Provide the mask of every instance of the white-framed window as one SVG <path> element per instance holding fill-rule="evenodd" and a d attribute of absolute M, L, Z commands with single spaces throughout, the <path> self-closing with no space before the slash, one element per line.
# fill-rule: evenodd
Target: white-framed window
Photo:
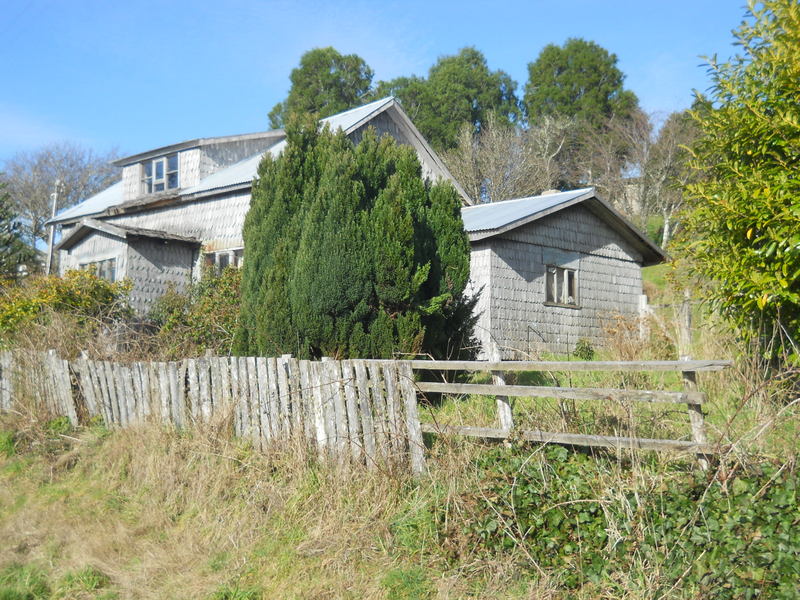
<path fill-rule="evenodd" d="M 577 271 L 573 269 L 551 265 L 546 265 L 546 271 L 545 284 L 546 288 L 545 297 L 546 303 L 550 304 L 574 307 L 578 307 L 578 290 Z"/>
<path fill-rule="evenodd" d="M 99 278 L 112 282 L 116 281 L 116 257 L 102 260 L 81 264 L 81 268 L 91 271 Z"/>
<path fill-rule="evenodd" d="M 172 189 L 177 189 L 180 183 L 179 178 L 179 161 L 177 152 L 169 155 L 146 161 L 142 165 L 142 183 L 143 193 L 147 194 L 161 192 Z"/>
<path fill-rule="evenodd" d="M 210 267 L 213 267 L 216 273 L 220 273 L 226 268 L 230 266 L 241 268 L 243 261 L 243 248 L 234 248 L 225 250 L 206 252 L 204 256 L 205 264 Z"/>

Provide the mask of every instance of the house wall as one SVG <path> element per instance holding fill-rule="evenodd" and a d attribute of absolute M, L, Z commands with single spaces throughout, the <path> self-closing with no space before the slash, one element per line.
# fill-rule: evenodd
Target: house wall
<path fill-rule="evenodd" d="M 641 255 L 604 222 L 582 206 L 576 206 L 559 212 L 505 234 L 473 244 L 471 274 L 473 288 L 484 285 L 484 296 L 478 305 L 483 309 L 478 321 L 478 335 L 482 343 L 484 358 L 489 358 L 495 344 L 504 360 L 534 357 L 541 352 L 570 353 L 579 339 L 585 338 L 595 345 L 603 344 L 603 322 L 615 315 L 638 316 L 641 292 Z M 577 269 L 579 308 L 545 305 L 545 265 L 552 265 Z"/>
<path fill-rule="evenodd" d="M 198 249 L 195 245 L 169 240 L 143 238 L 131 238 L 127 253 L 127 277 L 133 282 L 133 289 L 130 297 L 132 306 L 137 314 L 144 315 L 151 309 L 154 301 L 171 289 L 180 293 L 185 292 L 191 283 L 193 267 L 197 259 Z"/>
<path fill-rule="evenodd" d="M 127 271 L 127 244 L 124 239 L 99 231 L 89 235 L 77 243 L 68 251 L 60 251 L 59 271 L 62 276 L 66 271 L 79 268 L 83 265 L 92 262 L 114 258 L 116 259 L 116 279 L 120 280 L 126 277 Z"/>
<path fill-rule="evenodd" d="M 200 156 L 198 181 L 223 168 L 262 152 L 283 139 L 284 135 L 276 135 L 271 137 L 256 139 L 230 141 L 225 143 L 211 144 L 203 147 Z"/>
<path fill-rule="evenodd" d="M 103 220 L 119 225 L 166 231 L 170 233 L 192 237 L 203 241 L 203 245 L 206 250 L 213 250 L 242 247 L 243 222 L 250 205 L 250 192 L 245 192 L 174 204 L 161 208 L 149 209 L 145 211 L 113 216 Z"/>

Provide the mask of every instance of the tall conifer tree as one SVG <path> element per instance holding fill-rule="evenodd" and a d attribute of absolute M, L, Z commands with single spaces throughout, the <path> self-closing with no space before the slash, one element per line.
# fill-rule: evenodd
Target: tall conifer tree
<path fill-rule="evenodd" d="M 422 179 L 420 164 L 412 149 L 368 130 L 357 147 L 341 132 L 319 131 L 308 122 L 290 124 L 285 152 L 277 159 L 268 157 L 261 165 L 245 227 L 245 265 L 243 275 L 242 329 L 237 338 L 240 353 L 275 354 L 289 352 L 301 357 L 388 357 L 397 352 L 427 352 L 439 357 L 457 349 L 471 336 L 471 301 L 463 297 L 469 269 L 469 248 L 460 215 L 458 195 L 449 183 L 429 184 Z"/>

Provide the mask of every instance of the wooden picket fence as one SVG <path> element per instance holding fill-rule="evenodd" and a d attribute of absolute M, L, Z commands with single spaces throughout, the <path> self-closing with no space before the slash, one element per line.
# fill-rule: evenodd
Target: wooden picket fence
<path fill-rule="evenodd" d="M 250 440 L 256 448 L 267 451 L 271 443 L 300 439 L 320 454 L 368 466 L 405 463 L 417 474 L 425 470 L 423 432 L 503 440 L 512 435 L 533 442 L 632 449 L 690 452 L 697 455 L 702 467 L 717 449 L 707 443 L 702 406 L 707 397 L 697 390 L 695 375 L 698 371 L 716 371 L 730 366 L 730 361 L 705 360 L 605 362 L 511 361 L 495 362 L 473 361 L 333 360 L 314 361 L 298 360 L 291 357 L 207 357 L 168 362 L 142 362 L 122 363 L 82 359 L 65 361 L 52 352 L 32 355 L 0 351 L 0 411 L 15 411 L 15 399 L 28 398 L 54 415 L 66 416 L 75 425 L 100 417 L 109 426 L 125 426 L 149 420 L 184 428 L 230 418 L 236 435 Z M 651 402 L 687 405 L 690 440 L 652 439 L 531 430 L 516 431 L 509 396 L 617 402 Z M 513 371 L 681 371 L 685 389 L 674 391 L 506 385 L 504 373 Z M 419 422 L 417 394 L 495 395 L 498 409 L 498 428 L 441 425 Z M 487 371 L 495 376 L 492 384 L 415 381 L 414 370 L 441 371 Z"/>
<path fill-rule="evenodd" d="M 271 442 L 301 438 L 321 453 L 369 466 L 408 463 L 415 474 L 424 470 L 423 442 L 417 410 L 417 400 L 410 363 L 403 361 L 350 360 L 305 361 L 286 357 L 208 357 L 169 362 L 144 362 L 122 363 L 81 359 L 68 362 L 50 353 L 24 357 L 7 351 L 0 353 L 0 410 L 12 410 L 14 397 L 32 398 L 53 414 L 67 416 L 75 424 L 100 416 L 109 426 L 126 426 L 151 419 L 181 428 L 232 416 L 235 435 L 251 440 L 255 448 L 266 449 Z"/>

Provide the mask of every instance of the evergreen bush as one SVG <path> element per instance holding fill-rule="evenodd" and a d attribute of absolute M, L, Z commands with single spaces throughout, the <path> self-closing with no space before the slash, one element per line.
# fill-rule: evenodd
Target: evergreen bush
<path fill-rule="evenodd" d="M 244 228 L 245 256 L 243 269 L 241 318 L 236 343 L 238 353 L 268 355 L 291 353 L 299 357 L 389 357 L 397 353 L 427 353 L 438 357 L 453 356 L 470 344 L 473 301 L 463 296 L 469 273 L 469 244 L 461 221 L 459 196 L 450 183 L 425 181 L 415 151 L 369 129 L 356 146 L 342 131 L 319 130 L 314 121 L 294 121 L 287 129 L 287 145 L 278 159 L 267 155 L 260 166 Z"/>

